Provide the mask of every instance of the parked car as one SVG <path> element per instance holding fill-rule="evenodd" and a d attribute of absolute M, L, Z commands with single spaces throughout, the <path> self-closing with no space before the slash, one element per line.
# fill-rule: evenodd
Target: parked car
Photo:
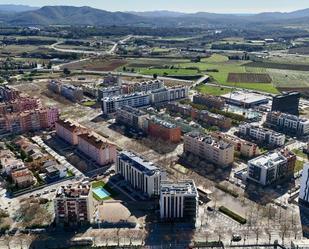
<path fill-rule="evenodd" d="M 237 234 L 233 234 L 232 237 L 232 241 L 234 242 L 238 242 L 242 240 L 242 237 L 241 236 Z"/>

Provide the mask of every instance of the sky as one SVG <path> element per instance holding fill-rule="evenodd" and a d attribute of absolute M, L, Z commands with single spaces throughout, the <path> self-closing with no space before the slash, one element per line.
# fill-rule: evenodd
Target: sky
<path fill-rule="evenodd" d="M 64 0 L 0 0 L 0 4 L 21 4 L 41 7 L 45 5 L 63 5 L 84 6 L 88 6 L 111 11 L 141 11 L 162 10 L 166 10 L 186 12 L 197 12 L 201 11 L 205 12 L 228 13 L 253 13 L 273 11 L 282 11 L 286 12 L 300 9 L 309 8 L 309 0 Z"/>

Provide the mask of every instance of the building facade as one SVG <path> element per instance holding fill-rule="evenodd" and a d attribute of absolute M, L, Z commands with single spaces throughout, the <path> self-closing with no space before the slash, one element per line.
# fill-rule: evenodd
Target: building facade
<path fill-rule="evenodd" d="M 154 105 L 158 105 L 174 101 L 188 97 L 188 91 L 189 93 L 188 87 L 182 86 L 174 86 L 176 87 L 168 88 L 163 88 L 157 89 L 152 91 L 150 96 L 151 98 L 151 103 Z"/>
<path fill-rule="evenodd" d="M 165 180 L 166 176 L 165 172 L 161 172 L 157 166 L 150 162 L 145 160 L 139 156 L 131 152 L 123 151 L 118 154 L 117 158 L 116 169 L 116 173 L 121 175 L 124 179 L 130 183 L 133 188 L 138 190 L 142 192 L 149 197 L 156 196 L 160 195 L 160 186 L 161 180 Z"/>
<path fill-rule="evenodd" d="M 299 107 L 300 93 L 298 92 L 286 92 L 282 94 L 274 96 L 273 98 L 271 111 L 277 111 L 294 115 L 299 115 Z"/>
<path fill-rule="evenodd" d="M 86 129 L 78 124 L 73 122 L 69 120 L 63 120 L 59 119 L 56 123 L 55 125 L 56 129 L 56 134 L 61 138 L 68 142 L 69 144 L 73 145 L 77 145 L 78 143 L 78 136 L 83 133 L 87 133 L 87 129 Z"/>
<path fill-rule="evenodd" d="M 107 115 L 113 113 L 115 113 L 117 109 L 124 107 L 122 106 L 140 107 L 150 105 L 150 97 L 148 93 L 136 93 L 132 94 L 118 96 L 108 97 L 102 99 L 102 106 L 101 106 L 103 114 Z"/>
<path fill-rule="evenodd" d="M 178 182 L 162 181 L 160 191 L 160 215 L 161 219 L 168 220 L 183 220 L 188 221 L 195 222 L 198 216 L 198 193 L 197 189 L 193 180 L 183 180 Z"/>
<path fill-rule="evenodd" d="M 305 164 L 302 172 L 301 185 L 299 197 L 299 204 L 304 207 L 307 208 L 309 208 L 309 163 Z"/>
<path fill-rule="evenodd" d="M 270 127 L 275 130 L 288 134 L 299 136 L 309 135 L 309 119 L 299 117 L 294 115 L 278 112 L 269 112 L 267 115 L 266 121 L 266 125 Z"/>
<path fill-rule="evenodd" d="M 207 106 L 209 108 L 221 109 L 225 106 L 225 102 L 224 99 L 221 98 L 216 96 L 205 94 L 199 94 L 193 96 L 193 103 Z"/>
<path fill-rule="evenodd" d="M 234 146 L 230 143 L 225 142 L 222 140 L 215 139 L 214 137 L 196 132 L 191 132 L 184 135 L 184 152 L 189 152 L 197 156 L 206 160 L 219 166 L 226 167 L 230 166 L 234 161 Z"/>
<path fill-rule="evenodd" d="M 265 144 L 273 146 L 277 146 L 279 147 L 284 145 L 285 143 L 285 135 L 277 132 L 275 132 L 269 129 L 259 127 L 249 124 L 241 124 L 239 127 L 239 134 L 246 137 L 250 138 L 261 143 L 265 143 Z"/>
<path fill-rule="evenodd" d="M 267 154 L 262 155 L 249 161 L 248 162 L 248 179 L 265 186 L 276 183 L 279 180 L 293 177 L 296 160 L 296 155 L 291 152 L 287 150 L 282 150 L 280 151 L 274 151 Z"/>
<path fill-rule="evenodd" d="M 160 119 L 155 117 L 151 117 L 149 120 L 148 129 L 148 134 L 151 136 L 162 139 L 163 140 L 168 142 L 177 143 L 181 141 L 181 128 L 177 126 L 176 125 Z"/>
<path fill-rule="evenodd" d="M 62 186 L 56 191 L 56 196 L 54 200 L 54 204 L 55 220 L 57 224 L 70 225 L 78 225 L 87 224 L 92 222 L 93 210 L 93 200 L 91 188 L 91 184 L 80 184 L 76 185 Z"/>
<path fill-rule="evenodd" d="M 78 150 L 82 152 L 87 156 L 96 161 L 96 163 L 102 166 L 105 165 L 116 162 L 117 151 L 116 150 L 116 145 L 115 145 L 111 143 L 94 133 L 83 133 L 79 135 L 78 136 L 78 144 L 77 146 Z"/>

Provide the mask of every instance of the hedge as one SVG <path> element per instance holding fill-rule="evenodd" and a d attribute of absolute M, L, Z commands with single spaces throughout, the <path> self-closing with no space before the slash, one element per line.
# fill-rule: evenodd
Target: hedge
<path fill-rule="evenodd" d="M 239 197 L 239 194 L 236 192 L 232 190 L 227 187 L 220 184 L 216 184 L 215 187 L 228 194 L 229 194 L 234 197 L 237 198 Z"/>
<path fill-rule="evenodd" d="M 223 206 L 220 206 L 219 209 L 219 211 L 223 213 L 233 219 L 241 224 L 246 224 L 247 220 L 239 215 L 235 213 L 227 208 Z"/>

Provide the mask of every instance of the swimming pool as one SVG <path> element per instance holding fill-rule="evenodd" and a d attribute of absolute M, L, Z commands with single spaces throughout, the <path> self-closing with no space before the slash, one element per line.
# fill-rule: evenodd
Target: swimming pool
<path fill-rule="evenodd" d="M 111 194 L 106 190 L 102 187 L 98 187 L 96 188 L 95 188 L 92 190 L 94 194 L 100 198 L 100 199 L 104 199 L 110 196 Z"/>

